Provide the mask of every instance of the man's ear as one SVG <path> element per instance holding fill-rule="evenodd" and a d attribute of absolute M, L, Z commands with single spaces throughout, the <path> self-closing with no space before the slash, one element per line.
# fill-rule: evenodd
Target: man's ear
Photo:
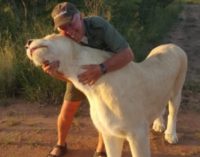
<path fill-rule="evenodd" d="M 81 18 L 82 19 L 86 16 L 84 12 L 81 12 L 79 13 Z"/>
<path fill-rule="evenodd" d="M 73 21 L 74 21 L 78 19 L 81 19 L 82 21 L 82 18 L 80 14 L 81 13 L 75 13 L 73 16 L 72 22 Z"/>

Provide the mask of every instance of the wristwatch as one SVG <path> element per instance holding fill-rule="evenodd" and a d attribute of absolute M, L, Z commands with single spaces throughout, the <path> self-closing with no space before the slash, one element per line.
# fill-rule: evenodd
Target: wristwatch
<path fill-rule="evenodd" d="M 99 64 L 102 74 L 105 74 L 107 72 L 107 68 L 106 68 L 105 64 L 101 63 L 102 64 Z"/>

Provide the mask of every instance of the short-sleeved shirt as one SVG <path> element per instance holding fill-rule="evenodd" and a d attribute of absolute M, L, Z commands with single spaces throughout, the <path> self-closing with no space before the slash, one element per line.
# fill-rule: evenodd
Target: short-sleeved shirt
<path fill-rule="evenodd" d="M 118 52 L 123 49 L 127 48 L 129 46 L 127 42 L 115 28 L 108 22 L 101 17 L 97 16 L 93 16 L 91 17 L 87 17 L 83 19 L 87 40 L 88 43 L 83 45 L 95 48 L 105 50 L 109 52 L 117 53 Z M 71 82 L 67 82 L 67 86 L 65 94 L 64 99 L 68 101 L 79 101 L 85 99 L 85 97 L 83 93 L 77 89 L 75 87 Z"/>
<path fill-rule="evenodd" d="M 86 34 L 87 39 L 88 37 L 88 46 L 95 48 L 102 49 L 108 51 L 110 51 L 116 53 L 123 49 L 128 47 L 128 43 L 126 41 L 121 35 L 112 25 L 102 18 L 97 16 L 92 16 L 94 17 L 88 17 L 84 19 L 84 23 Z"/>

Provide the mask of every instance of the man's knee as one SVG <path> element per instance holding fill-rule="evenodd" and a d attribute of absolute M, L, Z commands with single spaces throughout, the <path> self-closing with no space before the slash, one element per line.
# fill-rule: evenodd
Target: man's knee
<path fill-rule="evenodd" d="M 68 101 L 64 100 L 64 102 L 63 102 L 59 116 L 59 118 L 62 118 L 60 119 L 66 120 L 74 116 L 74 115 L 78 109 L 80 105 L 81 101 Z"/>

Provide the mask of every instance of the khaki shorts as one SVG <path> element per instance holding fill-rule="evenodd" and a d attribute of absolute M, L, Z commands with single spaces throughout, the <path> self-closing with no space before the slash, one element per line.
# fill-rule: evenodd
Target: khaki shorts
<path fill-rule="evenodd" d="M 86 96 L 71 83 L 73 82 L 67 82 L 66 87 L 66 91 L 64 96 L 64 100 L 71 101 L 81 101 L 86 99 Z"/>

